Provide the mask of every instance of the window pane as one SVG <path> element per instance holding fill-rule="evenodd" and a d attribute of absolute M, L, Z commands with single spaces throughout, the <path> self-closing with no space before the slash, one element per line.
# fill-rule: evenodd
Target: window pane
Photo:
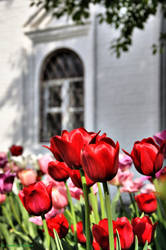
<path fill-rule="evenodd" d="M 61 126 L 62 128 L 61 123 L 61 113 L 48 113 L 47 116 L 47 134 L 48 140 L 49 140 L 51 136 L 58 135 L 62 134 L 61 133 Z"/>
<path fill-rule="evenodd" d="M 82 112 L 70 112 L 69 128 L 71 130 L 76 128 L 83 127 L 84 125 L 84 121 L 83 123 L 84 119 L 84 113 Z"/>
<path fill-rule="evenodd" d="M 61 86 L 51 86 L 53 87 L 49 87 L 49 107 L 60 107 L 62 102 L 61 95 Z"/>
<path fill-rule="evenodd" d="M 84 102 L 83 95 L 83 83 L 82 81 L 80 82 L 70 82 L 69 95 L 69 106 L 72 107 L 83 107 L 84 103 L 82 102 Z"/>

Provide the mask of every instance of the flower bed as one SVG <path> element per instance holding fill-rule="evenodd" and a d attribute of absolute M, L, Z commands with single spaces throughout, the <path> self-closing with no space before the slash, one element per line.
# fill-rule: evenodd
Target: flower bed
<path fill-rule="evenodd" d="M 119 143 L 114 141 L 105 134 L 89 132 L 82 128 L 69 132 L 64 130 L 60 136 L 55 136 L 50 139 L 50 147 L 45 146 L 52 154 L 38 157 L 24 155 L 22 146 L 14 145 L 10 147 L 9 152 L 0 154 L 0 212 L 0 249 L 55 249 L 59 250 L 66 249 L 81 249 L 125 250 L 130 249 L 139 250 L 144 249 L 165 250 L 166 220 L 166 167 L 162 167 L 166 153 L 166 130 L 151 137 L 135 142 L 131 153 L 125 151 L 121 154 Z M 135 179 L 132 169 L 132 164 L 142 176 Z M 109 195 L 113 185 L 116 186 L 116 193 L 113 198 Z"/>

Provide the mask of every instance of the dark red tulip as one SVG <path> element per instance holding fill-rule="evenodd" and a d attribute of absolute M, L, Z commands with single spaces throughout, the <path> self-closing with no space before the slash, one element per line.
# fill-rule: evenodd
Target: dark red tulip
<path fill-rule="evenodd" d="M 81 179 L 80 170 L 71 170 L 70 173 L 70 177 L 75 186 L 79 188 L 82 188 L 82 184 Z M 85 172 L 86 183 L 88 187 L 92 186 L 95 182 L 90 179 L 89 178 L 86 174 Z"/>
<path fill-rule="evenodd" d="M 94 239 L 92 243 L 93 250 L 101 250 L 100 246 Z"/>
<path fill-rule="evenodd" d="M 119 156 L 119 143 L 117 142 L 115 146 L 115 144 L 110 138 L 107 137 L 103 138 L 94 144 L 92 144 L 86 145 L 82 151 L 82 164 L 84 171 L 90 179 L 96 182 L 103 182 L 108 181 L 114 178 L 117 173 L 119 164 L 118 158 Z"/>
<path fill-rule="evenodd" d="M 63 214 L 59 214 L 55 216 L 55 217 L 47 219 L 46 221 L 47 223 L 48 231 L 51 237 L 54 238 L 54 233 L 53 228 L 58 233 L 59 237 L 60 238 L 64 238 L 68 232 L 69 226 L 69 224 L 66 218 Z"/>
<path fill-rule="evenodd" d="M 116 248 L 116 242 L 117 238 L 116 231 L 118 231 L 121 245 L 122 250 L 126 250 L 130 248 L 132 246 L 134 239 L 134 235 L 132 226 L 129 221 L 126 217 L 120 217 L 122 218 L 117 218 L 117 220 L 113 222 L 114 243 L 115 250 Z M 93 235 L 96 241 L 100 246 L 103 250 L 109 250 L 109 239 L 108 224 L 108 220 L 106 219 L 104 219 L 100 221 L 98 225 L 93 225 L 92 230 Z"/>
<path fill-rule="evenodd" d="M 48 173 L 54 180 L 59 181 L 65 181 L 69 178 L 69 174 L 71 170 L 64 162 L 54 161 L 52 161 L 48 163 L 48 170 L 47 168 Z"/>
<path fill-rule="evenodd" d="M 98 243 L 103 250 L 108 250 L 109 248 L 109 238 L 108 225 L 108 221 L 107 219 L 103 219 L 102 221 L 101 219 L 98 225 L 97 224 L 93 225 L 92 230 L 92 232 L 96 242 Z M 116 232 L 115 227 L 115 223 L 113 220 L 113 225 L 114 235 Z M 114 241 L 114 246 L 116 246 L 115 243 Z"/>
<path fill-rule="evenodd" d="M 60 154 L 60 156 L 67 165 L 72 169 L 77 169 L 81 168 L 81 162 L 80 155 L 81 151 L 84 146 L 85 145 L 90 143 L 97 135 L 97 134 L 91 132 L 87 132 L 84 128 L 77 128 L 79 129 L 75 129 L 70 132 L 69 132 L 65 130 L 63 131 L 61 136 L 54 136 L 52 139 L 54 142 L 55 147 L 58 151 Z"/>
<path fill-rule="evenodd" d="M 63 160 L 57 147 L 56 146 L 54 138 L 55 140 L 55 136 L 53 137 L 51 137 L 50 142 L 50 147 L 49 147 L 45 145 L 42 146 L 50 150 L 53 154 L 56 160 L 60 161 L 64 161 Z"/>
<path fill-rule="evenodd" d="M 151 192 L 152 193 L 142 193 L 135 196 L 135 199 L 139 208 L 142 212 L 148 213 L 152 213 L 156 211 L 157 209 L 157 200 L 155 194 Z"/>
<path fill-rule="evenodd" d="M 134 234 L 137 235 L 139 244 L 140 244 L 144 245 L 147 240 L 148 242 L 148 244 L 152 242 L 154 235 L 154 233 L 157 223 L 153 224 L 148 216 L 145 216 L 141 218 L 137 217 L 133 219 L 131 223 L 132 223 Z"/>
<path fill-rule="evenodd" d="M 83 231 L 83 224 L 81 220 L 79 223 L 78 221 L 76 226 L 77 234 L 77 238 L 79 243 L 84 244 L 86 243 L 86 238 Z M 72 232 L 74 232 L 74 227 L 75 226 L 71 225 Z"/>
<path fill-rule="evenodd" d="M 132 150 L 131 155 L 124 151 L 126 153 L 132 157 L 134 164 L 138 172 L 144 175 L 150 176 L 154 176 L 155 178 L 155 173 L 159 171 L 162 167 L 163 162 L 164 158 L 165 142 L 166 144 L 165 140 L 161 146 L 160 146 L 155 142 L 153 138 L 149 137 L 149 138 L 144 139 L 141 141 L 136 141 Z"/>
<path fill-rule="evenodd" d="M 17 156 L 22 155 L 23 151 L 23 147 L 19 145 L 12 145 L 9 150 L 10 150 L 12 156 Z"/>
<path fill-rule="evenodd" d="M 132 226 L 129 221 L 126 217 L 120 217 L 122 218 L 117 218 L 116 223 L 116 230 L 117 230 L 119 234 L 120 242 L 122 250 L 129 249 L 133 243 L 134 239 L 134 235 Z"/>
<path fill-rule="evenodd" d="M 51 209 L 52 205 L 52 200 L 51 195 L 52 189 L 52 185 L 50 185 L 46 187 L 44 183 L 42 182 L 37 182 L 37 183 L 29 185 L 29 186 L 22 188 L 24 189 L 19 192 L 19 197 L 29 214 L 38 216 L 41 215 L 41 216 L 46 213 Z"/>

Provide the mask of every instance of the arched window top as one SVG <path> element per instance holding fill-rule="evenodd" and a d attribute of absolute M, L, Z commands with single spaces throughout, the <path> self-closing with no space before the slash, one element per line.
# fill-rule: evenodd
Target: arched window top
<path fill-rule="evenodd" d="M 42 71 L 42 75 L 41 77 L 42 81 L 46 81 L 54 79 L 70 78 L 77 77 L 83 77 L 83 65 L 80 59 L 75 52 L 72 51 L 68 49 L 61 49 L 52 53 L 46 58 Z"/>

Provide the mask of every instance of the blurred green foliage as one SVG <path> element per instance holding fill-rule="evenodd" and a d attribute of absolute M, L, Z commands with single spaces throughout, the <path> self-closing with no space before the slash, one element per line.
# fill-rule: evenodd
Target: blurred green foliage
<path fill-rule="evenodd" d="M 113 41 L 111 41 L 111 48 L 119 58 L 122 52 L 127 51 L 132 43 L 132 35 L 135 28 L 143 29 L 145 24 L 150 16 L 156 14 L 157 10 L 161 10 L 164 18 L 166 18 L 166 0 L 30 0 L 30 4 L 31 6 L 35 5 L 39 7 L 43 6 L 47 11 L 51 11 L 58 19 L 64 15 L 71 17 L 76 23 L 82 23 L 89 18 L 90 14 L 90 8 L 91 4 L 99 6 L 98 10 L 98 14 L 99 22 L 102 23 L 104 22 L 119 30 L 120 32 L 118 37 Z M 154 54 L 160 49 L 164 46 L 165 40 L 165 34 L 161 34 L 159 38 L 159 45 L 153 44 L 152 48 Z"/>

